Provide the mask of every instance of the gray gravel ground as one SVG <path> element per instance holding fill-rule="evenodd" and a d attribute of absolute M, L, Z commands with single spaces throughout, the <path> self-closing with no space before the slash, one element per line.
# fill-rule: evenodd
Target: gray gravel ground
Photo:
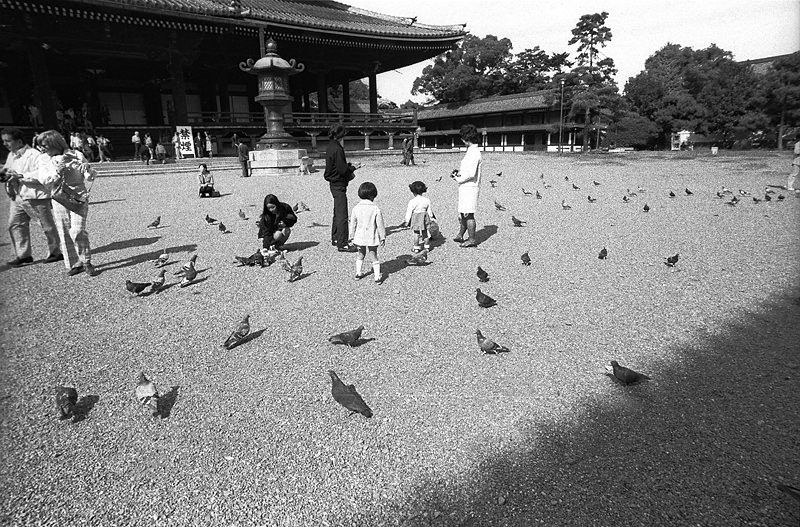
<path fill-rule="evenodd" d="M 647 154 L 583 156 L 484 154 L 485 179 L 502 170 L 497 189 L 484 182 L 478 219 L 481 243 L 478 249 L 461 249 L 449 239 L 456 234 L 456 186 L 447 176 L 461 156 L 419 154 L 417 167 L 400 167 L 398 158 L 367 158 L 349 191 L 351 209 L 359 182 L 373 180 L 388 225 L 399 225 L 410 195 L 406 185 L 417 178 L 425 181 L 448 240 L 433 250 L 427 267 L 405 267 L 412 241 L 409 232 L 392 229 L 381 255 L 388 278 L 382 285 L 352 279 L 354 255 L 336 253 L 328 243 L 332 201 L 321 175 L 240 179 L 235 169 L 215 172 L 221 199 L 197 200 L 194 174 L 100 178 L 95 187 L 88 226 L 100 275 L 67 277 L 62 264 L 37 264 L 18 269 L 2 268 L 2 346 L 0 523 L 4 525 L 266 525 L 271 526 L 582 525 L 797 525 L 799 506 L 774 488 L 778 483 L 800 486 L 800 356 L 800 305 L 800 199 L 725 207 L 714 194 L 722 185 L 762 195 L 765 184 L 784 184 L 790 157 L 766 153 L 727 155 Z M 235 267 L 232 255 L 249 255 L 257 246 L 255 220 L 267 191 L 288 202 L 305 201 L 313 210 L 300 215 L 290 243 L 292 260 L 302 253 L 309 276 L 290 284 L 277 266 L 265 269 Z M 177 263 L 197 251 L 201 283 L 142 298 L 131 297 L 123 280 L 147 281 L 165 244 Z M 356 387 L 376 414 L 372 419 L 348 415 L 330 396 L 329 368 Z M 134 385 L 141 369 L 168 395 L 169 416 L 155 420 L 135 404 Z M 75 422 L 57 420 L 52 391 L 53 384 L 74 384 L 82 398 L 85 417 Z M 652 376 L 650 383 L 623 389 L 603 374 L 612 359 Z M 256 337 L 229 352 L 219 346 L 247 312 Z M 329 344 L 326 336 L 364 324 L 366 342 L 353 349 Z M 481 356 L 474 337 L 475 327 L 513 351 L 501 356 Z M 479 309 L 474 298 L 479 263 L 491 276 L 482 289 L 499 301 L 497 308 Z M 224 221 L 233 233 L 225 235 L 203 221 L 205 213 Z M 46 256 L 39 226 L 33 228 L 34 256 Z M 640 185 L 648 190 L 624 205 L 622 194 Z M 4 262 L 14 257 L 4 234 L 0 255 Z M 666 268 L 663 257 L 680 252 L 677 268 Z M 520 266 L 519 255 L 527 249 L 534 259 L 531 267 Z M 521 187 L 542 192 L 542 201 L 522 194 Z M 163 228 L 144 228 L 160 214 Z M 610 251 L 607 262 L 596 257 L 603 245 Z M 511 213 L 529 224 L 512 228 Z M 494 211 L 496 198 L 509 212 Z M 239 221 L 239 207 L 251 217 Z M 553 188 L 544 190 L 540 173 Z"/>

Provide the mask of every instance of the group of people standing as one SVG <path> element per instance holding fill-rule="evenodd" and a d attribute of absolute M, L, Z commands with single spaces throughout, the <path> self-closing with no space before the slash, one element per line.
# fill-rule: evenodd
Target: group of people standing
<path fill-rule="evenodd" d="M 39 222 L 47 239 L 49 253 L 43 262 L 48 263 L 64 261 L 69 276 L 73 276 L 85 272 L 93 277 L 100 273 L 91 265 L 89 237 L 86 228 L 89 205 L 89 193 L 96 174 L 81 151 L 70 148 L 63 136 L 55 130 L 49 130 L 36 135 L 31 146 L 27 144 L 22 131 L 16 128 L 5 128 L 0 133 L 3 144 L 10 152 L 0 177 L 11 200 L 9 214 L 9 232 L 16 255 L 15 259 L 7 263 L 14 268 L 33 263 L 30 239 L 30 222 L 34 219 Z"/>

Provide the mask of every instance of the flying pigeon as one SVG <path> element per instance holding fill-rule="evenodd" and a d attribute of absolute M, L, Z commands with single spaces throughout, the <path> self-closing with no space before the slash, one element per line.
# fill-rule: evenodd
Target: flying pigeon
<path fill-rule="evenodd" d="M 606 247 L 603 247 L 599 253 L 598 258 L 602 260 L 607 259 L 608 252 Z"/>
<path fill-rule="evenodd" d="M 686 187 L 685 192 L 687 196 L 693 195 L 693 192 L 691 191 L 687 188 Z"/>
<path fill-rule="evenodd" d="M 239 209 L 238 215 L 240 219 L 245 220 L 249 219 L 242 209 Z"/>
<path fill-rule="evenodd" d="M 406 260 L 406 264 L 412 266 L 421 266 L 427 263 L 428 249 L 423 249 L 422 251 Z"/>
<path fill-rule="evenodd" d="M 208 224 L 212 224 L 217 222 L 217 220 L 213 218 L 212 218 L 207 214 L 205 218 L 205 220 Z"/>
<path fill-rule="evenodd" d="M 528 266 L 532 265 L 531 264 L 531 259 L 527 251 L 521 255 L 521 260 L 523 265 Z"/>
<path fill-rule="evenodd" d="M 478 287 L 476 290 L 476 299 L 480 307 L 487 308 L 494 306 L 497 304 L 496 300 L 485 294 Z"/>
<path fill-rule="evenodd" d="M 477 341 L 480 348 L 485 354 L 497 354 L 512 351 L 508 348 L 500 345 L 488 338 L 484 337 L 480 330 L 476 329 L 475 334 L 476 332 Z"/>
<path fill-rule="evenodd" d="M 646 202 L 643 208 L 644 213 L 645 212 L 649 212 L 650 210 L 650 208 L 648 204 Z"/>
<path fill-rule="evenodd" d="M 155 220 L 148 225 L 147 228 L 153 228 L 157 229 L 159 227 L 161 220 L 161 216 L 158 216 Z"/>
<path fill-rule="evenodd" d="M 197 276 L 197 272 L 194 266 L 189 267 L 184 273 L 183 278 L 180 283 L 180 287 L 185 287 L 189 285 L 194 281 Z"/>
<path fill-rule="evenodd" d="M 194 268 L 198 255 L 194 253 L 190 258 L 182 267 L 182 268 L 175 272 L 174 275 L 178 275 L 185 274 L 189 268 Z"/>
<path fill-rule="evenodd" d="M 565 210 L 570 210 L 572 207 L 566 203 L 566 199 L 562 200 L 562 209 Z"/>
<path fill-rule="evenodd" d="M 535 195 L 537 199 L 542 199 L 542 196 L 538 190 L 537 189 Z"/>
<path fill-rule="evenodd" d="M 596 198 L 592 198 L 591 195 L 588 195 L 587 198 L 589 203 L 594 203 L 598 200 Z"/>
<path fill-rule="evenodd" d="M 506 209 L 503 205 L 499 203 L 495 200 L 494 203 L 496 210 L 501 211 L 506 211 Z"/>
<path fill-rule="evenodd" d="M 151 282 L 145 283 L 141 283 L 133 282 L 130 280 L 126 280 L 126 289 L 130 292 L 134 294 L 138 295 L 151 285 Z"/>
<path fill-rule="evenodd" d="M 224 234 L 228 232 L 229 232 L 224 224 L 220 220 L 218 227 L 219 231 L 223 233 Z"/>
<path fill-rule="evenodd" d="M 240 321 L 237 327 L 230 335 L 223 344 L 223 347 L 229 350 L 239 344 L 250 332 L 249 313 Z"/>
<path fill-rule="evenodd" d="M 343 344 L 351 347 L 358 342 L 364 329 L 364 325 L 360 325 L 360 326 L 352 330 L 340 333 L 333 335 L 328 338 L 329 342 L 336 344 Z"/>
<path fill-rule="evenodd" d="M 669 197 L 671 198 L 675 198 L 676 196 L 676 194 L 672 191 L 669 192 Z"/>
<path fill-rule="evenodd" d="M 139 378 L 135 391 L 136 397 L 140 405 L 150 408 L 154 416 L 159 414 L 159 394 L 156 387 L 152 381 L 147 378 L 143 372 L 141 372 Z"/>
<path fill-rule="evenodd" d="M 524 195 L 528 196 L 533 195 L 533 192 L 527 191 L 523 188 L 522 187 L 522 191 Z"/>
<path fill-rule="evenodd" d="M 674 267 L 677 263 L 679 259 L 679 254 L 676 254 L 673 256 L 665 258 L 665 264 L 669 267 Z"/>
<path fill-rule="evenodd" d="M 165 284 L 165 270 L 161 269 L 158 275 L 152 279 L 151 284 L 151 292 L 158 293 Z"/>
<path fill-rule="evenodd" d="M 488 273 L 479 266 L 478 266 L 476 274 L 480 282 L 487 282 L 489 281 L 489 277 Z"/>
<path fill-rule="evenodd" d="M 572 187 L 575 190 L 580 190 L 580 187 L 578 186 L 574 183 L 573 182 Z"/>
<path fill-rule="evenodd" d="M 637 384 L 645 380 L 651 379 L 647 376 L 625 367 L 619 365 L 617 361 L 611 361 L 610 366 L 606 367 L 614 378 L 622 384 L 626 386 Z"/>
<path fill-rule="evenodd" d="M 284 259 L 283 264 L 283 269 L 290 275 L 286 278 L 288 282 L 292 282 L 298 279 L 302 275 L 303 271 L 302 256 L 300 256 L 295 263 L 291 264 L 288 261 Z"/>
<path fill-rule="evenodd" d="M 524 224 L 528 222 L 521 220 L 512 215 L 511 220 L 515 228 L 516 227 L 522 227 L 523 225 Z"/>
<path fill-rule="evenodd" d="M 71 417 L 74 413 L 78 398 L 78 393 L 74 387 L 55 386 L 55 399 L 56 407 L 59 412 L 60 419 L 65 419 Z"/>
<path fill-rule="evenodd" d="M 368 418 L 372 417 L 373 414 L 371 410 L 357 391 L 354 385 L 345 385 L 333 370 L 328 371 L 332 381 L 332 395 L 334 400 L 351 412 L 350 415 L 357 413 L 361 414 Z"/>

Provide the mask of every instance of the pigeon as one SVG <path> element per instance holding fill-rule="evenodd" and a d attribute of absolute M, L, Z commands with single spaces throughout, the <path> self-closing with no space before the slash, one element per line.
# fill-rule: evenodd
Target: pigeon
<path fill-rule="evenodd" d="M 598 258 L 602 260 L 607 259 L 608 252 L 606 247 L 603 247 L 599 253 Z"/>
<path fill-rule="evenodd" d="M 779 194 L 777 198 L 779 202 L 780 201 L 782 201 L 786 198 L 785 197 L 783 194 Z"/>
<path fill-rule="evenodd" d="M 772 198 L 769 194 L 765 194 L 764 199 L 765 201 L 769 202 L 773 199 Z"/>
<path fill-rule="evenodd" d="M 572 207 L 566 203 L 566 199 L 562 200 L 562 209 L 565 210 L 570 210 Z"/>
<path fill-rule="evenodd" d="M 240 264 L 240 268 L 242 266 L 254 266 L 255 264 L 254 260 L 252 255 L 248 257 L 234 255 L 234 259 Z"/>
<path fill-rule="evenodd" d="M 496 177 L 502 177 L 503 173 L 501 170 L 500 172 L 496 173 Z"/>
<path fill-rule="evenodd" d="M 489 277 L 488 273 L 479 266 L 477 268 L 477 272 L 476 274 L 480 282 L 487 282 L 489 281 Z"/>
<path fill-rule="evenodd" d="M 588 195 L 587 198 L 589 203 L 594 203 L 598 200 L 596 198 L 592 198 L 591 195 Z"/>
<path fill-rule="evenodd" d="M 775 194 L 775 191 L 772 189 L 768 187 L 765 187 L 765 194 Z M 724 190 L 724 187 L 723 188 Z"/>
<path fill-rule="evenodd" d="M 529 196 L 534 194 L 532 193 L 534 192 L 526 191 L 523 187 L 522 189 L 523 195 Z"/>
<path fill-rule="evenodd" d="M 343 344 L 351 347 L 358 342 L 364 329 L 364 325 L 360 325 L 360 326 L 352 330 L 340 333 L 333 335 L 328 338 L 329 342 L 336 344 Z"/>
<path fill-rule="evenodd" d="M 55 399 L 56 407 L 59 412 L 60 419 L 65 419 L 74 415 L 75 409 L 78 399 L 78 393 L 74 387 L 55 386 Z"/>
<path fill-rule="evenodd" d="M 346 385 L 342 382 L 334 371 L 330 369 L 329 373 L 332 381 L 332 395 L 335 401 L 350 411 L 350 415 L 357 413 L 361 414 L 368 418 L 372 417 L 373 414 L 371 410 L 357 391 L 354 385 Z"/>
<path fill-rule="evenodd" d="M 545 182 L 544 181 L 543 186 L 546 190 L 547 189 L 551 188 L 553 186 L 549 184 Z"/>
<path fill-rule="evenodd" d="M 673 256 L 665 258 L 665 264 L 669 267 L 674 267 L 677 263 L 679 259 L 679 254 L 676 254 Z"/>
<path fill-rule="evenodd" d="M 594 180 L 592 181 L 593 185 L 598 186 L 601 184 L 598 181 Z"/>
<path fill-rule="evenodd" d="M 689 196 L 693 195 L 693 192 L 687 188 L 685 188 L 685 192 L 687 196 Z"/>
<path fill-rule="evenodd" d="M 731 190 L 727 188 L 723 185 L 721 188 L 721 192 L 724 193 L 732 193 L 732 191 Z"/>
<path fill-rule="evenodd" d="M 175 272 L 174 275 L 181 275 L 186 273 L 189 268 L 194 268 L 198 255 L 194 253 L 190 258 L 182 267 L 182 268 Z"/>
<path fill-rule="evenodd" d="M 723 193 L 719 191 L 717 192 L 716 193 L 716 194 L 718 198 L 722 198 L 724 197 L 724 193 Z"/>
<path fill-rule="evenodd" d="M 284 259 L 283 264 L 283 269 L 290 275 L 286 278 L 288 282 L 293 282 L 301 276 L 303 272 L 302 256 L 300 256 L 295 263 L 291 264 L 288 261 Z"/>
<path fill-rule="evenodd" d="M 524 224 L 528 222 L 521 220 L 512 215 L 511 218 L 512 224 L 513 222 L 514 227 L 522 227 L 523 225 Z"/>
<path fill-rule="evenodd" d="M 669 197 L 671 198 L 675 198 L 676 196 L 676 194 L 672 191 L 669 192 Z"/>
<path fill-rule="evenodd" d="M 731 198 L 731 202 L 736 203 L 737 203 L 741 200 L 736 196 L 734 196 Z"/>
<path fill-rule="evenodd" d="M 565 176 L 564 180 L 567 181 L 569 181 L 569 177 L 567 176 Z"/>
<path fill-rule="evenodd" d="M 644 213 L 645 212 L 649 212 L 650 210 L 650 208 L 648 204 L 646 202 L 643 208 Z"/>
<path fill-rule="evenodd" d="M 528 266 L 532 265 L 531 264 L 531 259 L 527 251 L 521 255 L 521 260 L 523 265 Z"/>
<path fill-rule="evenodd" d="M 421 266 L 427 263 L 428 249 L 424 249 L 415 255 L 413 255 L 408 259 L 406 260 L 406 264 L 412 266 Z"/>
<path fill-rule="evenodd" d="M 537 189 L 535 195 L 537 199 L 542 199 L 542 196 L 538 190 Z"/>
<path fill-rule="evenodd" d="M 785 493 L 789 496 L 800 502 L 800 489 L 791 486 L 779 484 L 777 485 L 777 489 Z"/>
<path fill-rule="evenodd" d="M 257 265 L 262 268 L 265 267 L 265 259 L 261 251 L 257 250 L 250 258 L 252 259 L 253 263 L 253 265 Z"/>
<path fill-rule="evenodd" d="M 627 195 L 624 195 L 622 199 L 622 200 L 624 203 L 628 203 L 629 201 L 629 199 Z"/>
<path fill-rule="evenodd" d="M 151 292 L 156 293 L 160 292 L 161 288 L 165 285 L 165 270 L 161 269 L 158 275 L 152 279 L 151 284 Z"/>
<path fill-rule="evenodd" d="M 218 227 L 219 231 L 223 233 L 224 234 L 228 232 L 229 232 L 224 224 L 220 220 Z"/>
<path fill-rule="evenodd" d="M 205 221 L 209 224 L 213 224 L 217 222 L 217 220 L 213 218 L 212 218 L 207 214 L 205 218 Z"/>
<path fill-rule="evenodd" d="M 159 227 L 161 220 L 161 216 L 158 216 L 155 220 L 148 225 L 147 228 L 153 228 L 157 229 Z"/>
<path fill-rule="evenodd" d="M 637 384 L 645 380 L 649 380 L 650 377 L 625 367 L 619 365 L 617 361 L 611 361 L 610 365 L 605 368 L 611 371 L 612 376 L 621 383 L 626 386 Z"/>
<path fill-rule="evenodd" d="M 544 173 L 542 172 L 540 175 L 540 179 L 544 179 L 545 177 Z"/>
<path fill-rule="evenodd" d="M 300 211 L 299 206 L 299 202 L 292 207 L 293 212 L 295 213 L 299 213 Z"/>
<path fill-rule="evenodd" d="M 439 182 L 442 180 L 443 176 L 444 175 L 441 175 L 434 181 Z"/>
<path fill-rule="evenodd" d="M 637 186 L 637 191 L 640 193 L 646 193 L 647 191 L 646 189 L 640 186 Z"/>
<path fill-rule="evenodd" d="M 754 197 L 752 198 L 754 203 L 758 203 L 762 201 L 762 200 L 756 197 Z"/>
<path fill-rule="evenodd" d="M 166 248 L 165 248 L 163 253 L 158 256 L 154 261 L 155 266 L 158 267 L 163 267 L 169 260 L 169 255 Z"/>
<path fill-rule="evenodd" d="M 299 208 L 300 208 L 299 212 L 307 212 L 311 210 L 309 206 L 302 201 L 300 201 L 299 204 Z"/>
<path fill-rule="evenodd" d="M 233 348 L 241 342 L 250 332 L 249 313 L 240 321 L 237 327 L 230 335 L 222 345 L 224 347 L 229 350 Z"/>
<path fill-rule="evenodd" d="M 246 214 L 244 213 L 242 209 L 239 209 L 238 215 L 240 219 L 245 220 L 249 219 L 248 218 Z"/>
<path fill-rule="evenodd" d="M 480 330 L 476 329 L 475 333 L 476 335 L 478 344 L 481 350 L 486 354 L 497 354 L 512 351 L 508 348 L 500 345 L 488 338 L 484 337 Z"/>
<path fill-rule="evenodd" d="M 494 203 L 496 210 L 501 211 L 506 211 L 506 209 L 503 205 L 499 203 L 495 200 Z"/>
<path fill-rule="evenodd" d="M 497 181 L 495 180 L 490 180 L 489 182 L 492 188 L 496 188 L 496 185 Z"/>
<path fill-rule="evenodd" d="M 133 282 L 130 280 L 126 280 L 126 289 L 130 292 L 134 294 L 138 295 L 151 285 L 151 282 L 143 283 Z"/>
<path fill-rule="evenodd" d="M 197 272 L 194 266 L 189 267 L 184 273 L 183 278 L 180 283 L 180 287 L 185 287 L 189 285 L 194 281 L 197 276 Z"/>
<path fill-rule="evenodd" d="M 738 191 L 740 195 L 744 197 L 752 195 L 748 192 L 742 189 L 739 189 Z"/>
<path fill-rule="evenodd" d="M 578 186 L 574 183 L 573 182 L 572 187 L 575 190 L 580 190 L 580 187 Z"/>
<path fill-rule="evenodd" d="M 487 308 L 494 306 L 497 304 L 496 300 L 485 294 L 478 287 L 476 290 L 476 299 L 480 307 Z"/>
<path fill-rule="evenodd" d="M 730 206 L 736 206 L 738 202 L 736 200 L 732 200 L 724 203 L 727 205 Z"/>
<path fill-rule="evenodd" d="M 148 407 L 152 410 L 152 415 L 154 416 L 159 414 L 159 394 L 156 387 L 152 381 L 148 379 L 144 373 L 142 372 L 139 377 L 138 383 L 135 390 L 136 398 L 140 405 Z"/>

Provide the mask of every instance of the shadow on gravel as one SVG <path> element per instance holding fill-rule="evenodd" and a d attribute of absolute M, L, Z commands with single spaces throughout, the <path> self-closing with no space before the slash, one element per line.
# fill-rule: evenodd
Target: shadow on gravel
<path fill-rule="evenodd" d="M 400 232 L 408 229 L 402 224 L 392 226 L 388 226 L 385 228 L 386 234 L 387 237 L 398 232 Z"/>
<path fill-rule="evenodd" d="M 304 242 L 298 242 L 288 243 L 284 245 L 285 250 L 290 251 L 297 251 L 311 248 L 319 245 L 319 242 L 313 241 L 306 241 Z"/>
<path fill-rule="evenodd" d="M 107 262 L 96 266 L 103 271 L 107 271 L 122 268 L 139 264 L 144 262 L 156 260 L 163 251 L 161 248 L 156 250 L 123 259 Z M 185 252 L 194 252 L 198 249 L 196 244 L 188 244 L 186 245 L 169 247 L 170 254 Z"/>
<path fill-rule="evenodd" d="M 172 386 L 169 392 L 163 395 L 160 399 L 159 411 L 162 419 L 167 419 L 170 415 L 175 404 L 177 400 L 180 386 Z"/>
<path fill-rule="evenodd" d="M 117 202 L 126 201 L 126 199 L 111 199 L 107 200 L 91 202 L 90 201 L 89 205 L 96 205 L 114 202 Z"/>
<path fill-rule="evenodd" d="M 81 397 L 75 407 L 72 422 L 79 422 L 85 420 L 93 409 L 95 405 L 99 400 L 99 396 L 95 395 L 88 395 Z"/>
<path fill-rule="evenodd" d="M 250 333 L 242 339 L 234 346 L 227 349 L 233 349 L 241 346 L 247 343 L 260 337 L 266 330 L 266 328 L 259 330 Z"/>
<path fill-rule="evenodd" d="M 381 263 L 381 272 L 386 280 L 389 276 L 400 271 L 409 266 L 406 262 L 411 256 L 407 254 L 397 256 L 391 260 L 387 261 Z"/>
<path fill-rule="evenodd" d="M 484 242 L 492 236 L 497 233 L 498 229 L 497 225 L 484 225 L 481 229 L 477 231 L 475 236 L 476 240 L 479 244 Z"/>
<path fill-rule="evenodd" d="M 679 358 L 670 363 L 653 356 L 651 363 L 630 365 L 651 376 L 651 382 L 627 388 L 617 385 L 601 372 L 613 355 L 605 352 L 598 359 L 596 383 L 602 388 L 550 419 L 520 414 L 516 422 L 516 435 L 501 445 L 473 444 L 474 451 L 485 451 L 479 464 L 455 482 L 445 466 L 440 475 L 416 482 L 412 491 L 395 501 L 365 506 L 357 524 L 365 527 L 400 517 L 399 525 L 413 526 L 652 525 L 756 526 L 797 525 L 800 515 L 797 503 L 775 488 L 779 484 L 800 486 L 800 455 L 796 446 L 800 431 L 800 359 L 796 346 L 800 339 L 800 307 L 791 302 L 798 292 L 744 313 L 723 327 L 696 330 L 694 345 L 678 350 Z M 568 357 L 553 357 L 552 373 L 562 392 L 570 390 Z M 499 398 L 495 412 L 500 415 L 514 410 L 514 398 Z M 542 406 L 563 405 L 559 397 L 540 396 Z"/>
<path fill-rule="evenodd" d="M 96 254 L 134 247 L 139 247 L 155 243 L 161 239 L 160 237 L 156 236 L 157 237 L 139 238 L 135 238 L 128 240 L 116 242 L 113 242 L 109 244 L 92 249 L 92 255 Z"/>

